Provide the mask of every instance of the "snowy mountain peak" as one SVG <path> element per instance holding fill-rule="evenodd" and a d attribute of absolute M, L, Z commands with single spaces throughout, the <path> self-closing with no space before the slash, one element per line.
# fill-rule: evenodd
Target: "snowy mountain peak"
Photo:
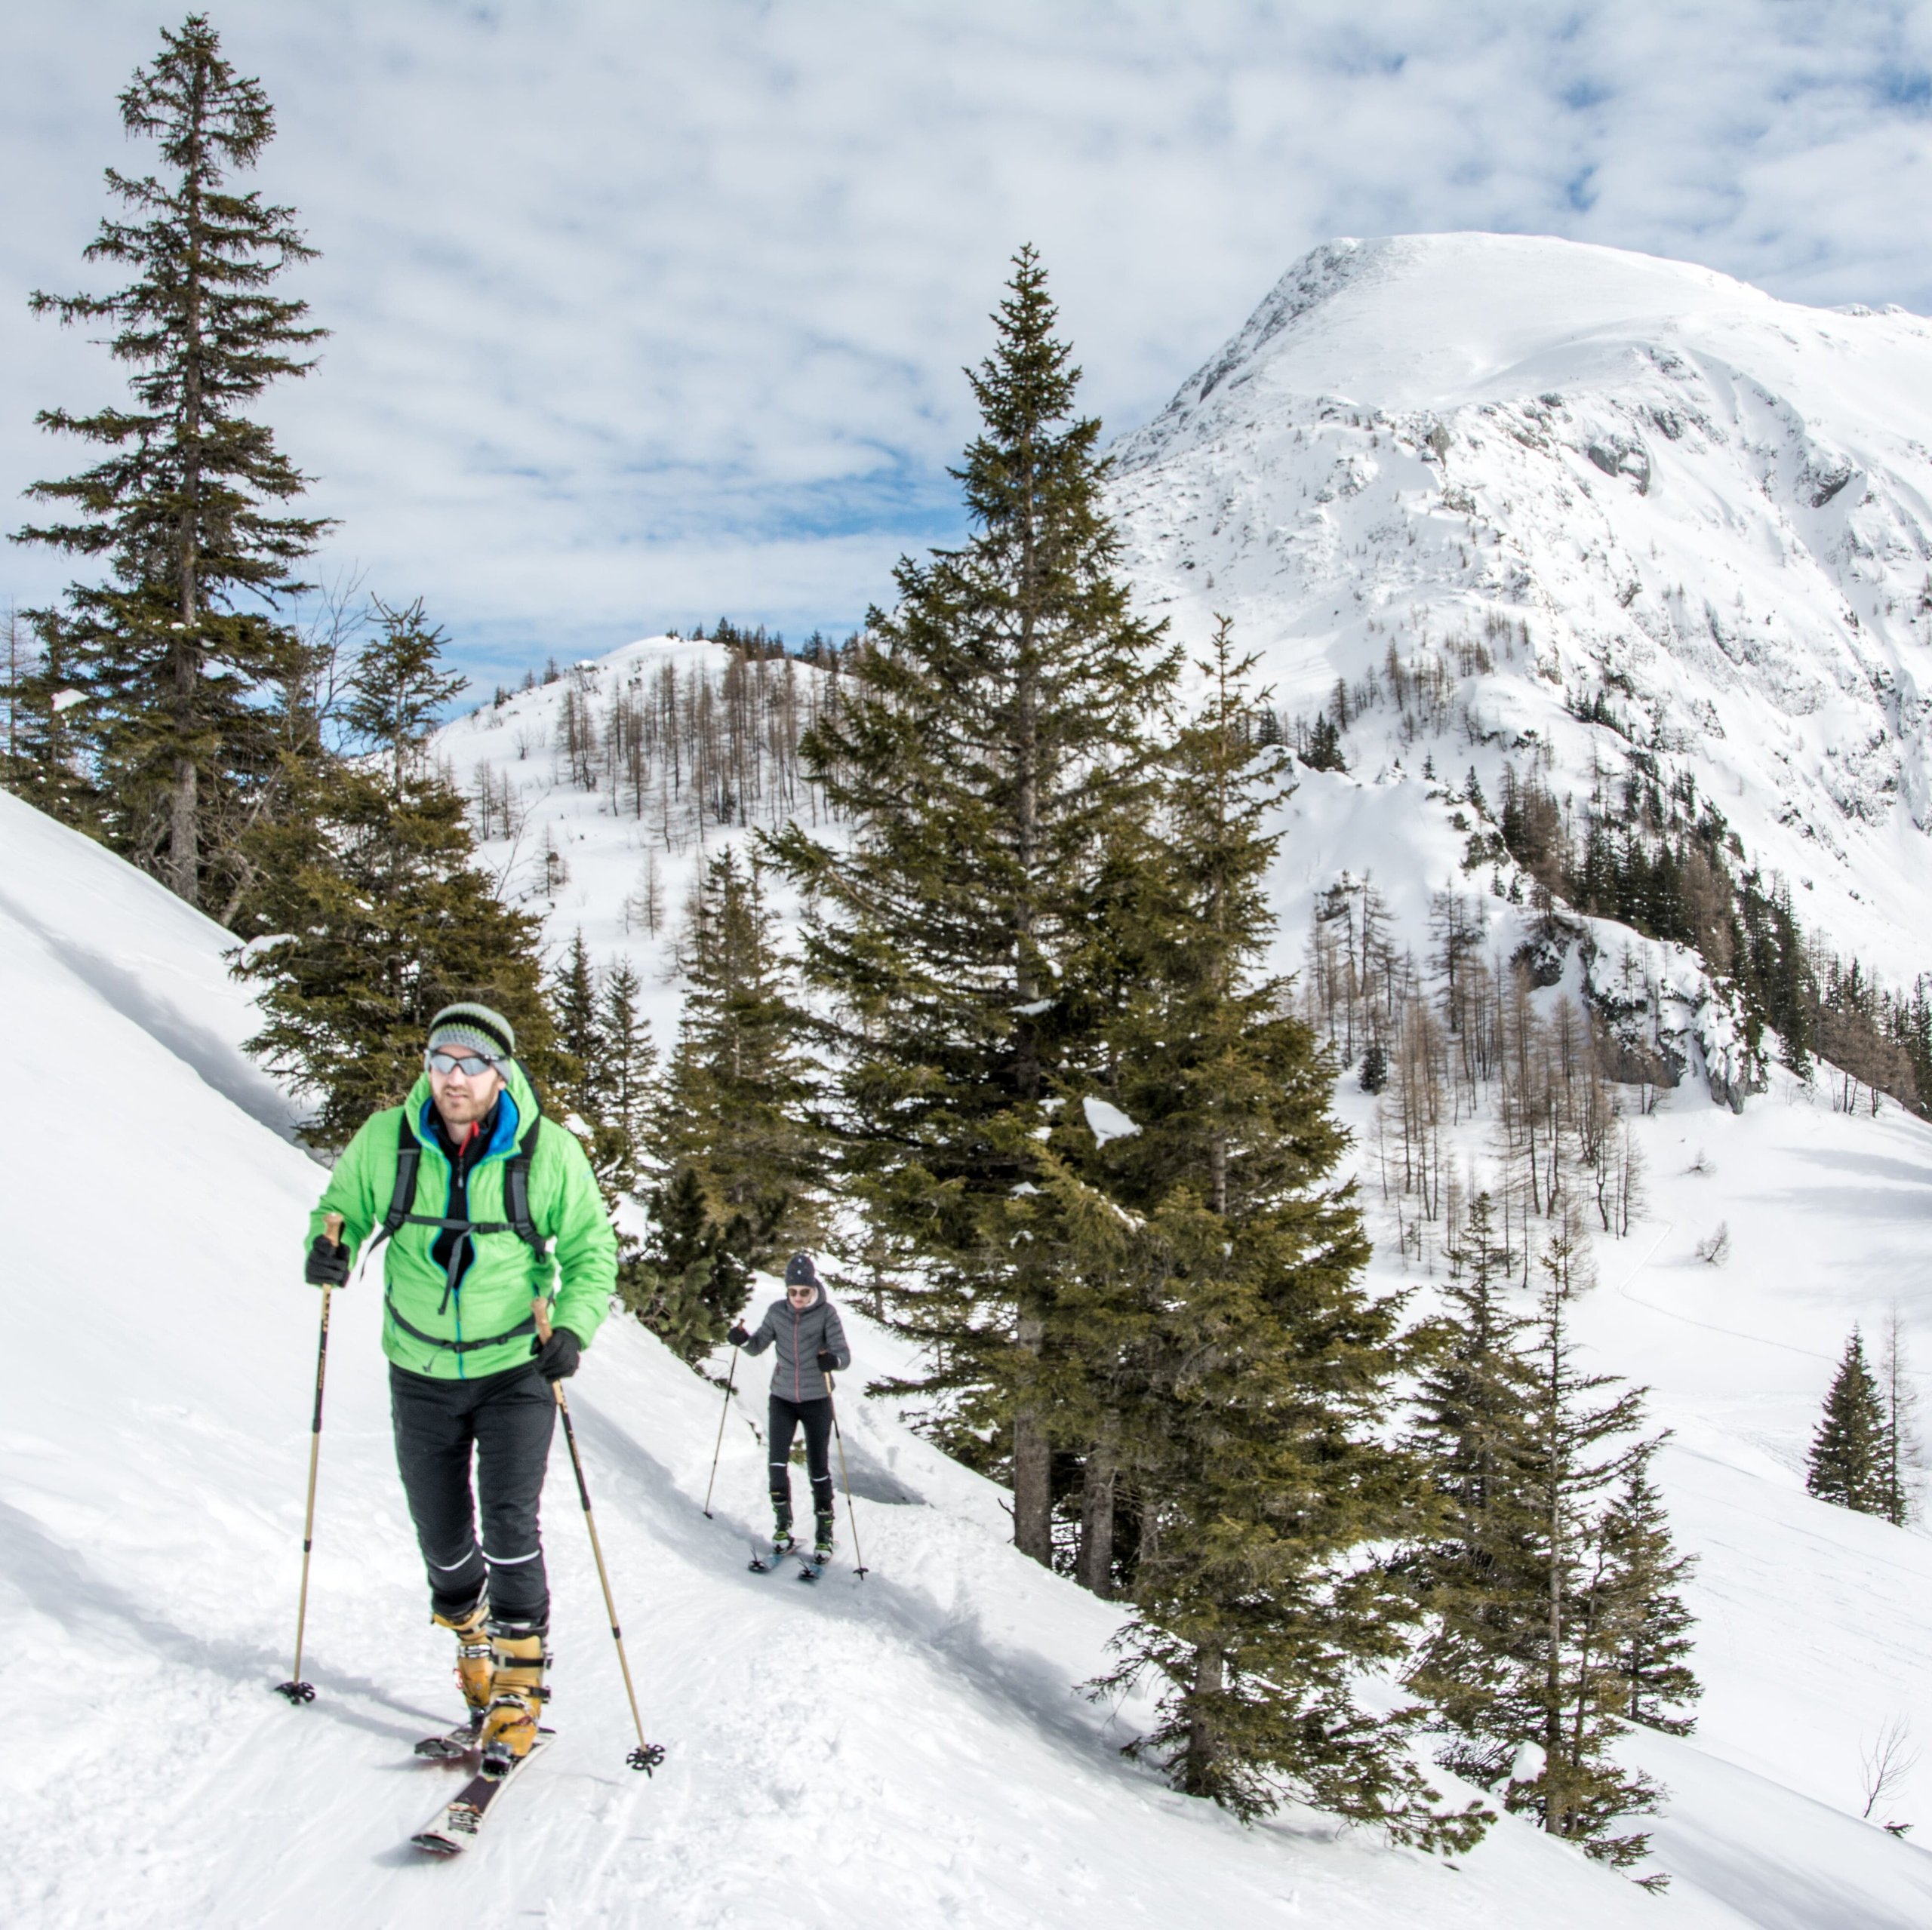
<path fill-rule="evenodd" d="M 1433 758 L 1446 773 L 1475 769 L 1486 792 L 1533 763 L 1558 801 L 1598 805 L 1632 772 L 1715 804 L 1738 841 L 1737 862 L 1788 884 L 1805 927 L 1906 985 L 1932 957 L 1932 778 L 1926 755 L 1927 650 L 1932 648 L 1932 326 L 1918 316 L 1808 309 L 1697 266 L 1543 238 L 1451 234 L 1327 243 L 1294 265 L 1239 332 L 1152 423 L 1119 444 L 1116 500 L 1143 598 L 1195 638 L 1217 612 L 1232 616 L 1288 715 L 1309 716 L 1340 685 L 1364 700 L 1346 724 L 1347 764 L 1355 778 L 1394 782 Z M 1390 697 L 1392 663 L 1425 672 L 1444 697 L 1427 718 Z M 1377 855 L 1342 842 L 1327 855 L 1361 874 Z"/>
<path fill-rule="evenodd" d="M 1533 397 L 1558 376 L 1573 382 L 1629 365 L 1629 357 L 1669 343 L 1746 350 L 1754 339 L 1801 350 L 1809 343 L 1855 349 L 1866 345 L 1845 322 L 1878 321 L 1881 330 L 1925 340 L 1923 322 L 1900 309 L 1807 309 L 1697 265 L 1546 237 L 1463 233 L 1329 241 L 1289 268 L 1231 343 L 1185 384 L 1146 438 L 1158 444 L 1219 390 L 1254 379 L 1297 393 L 1325 393 L 1365 407 L 1450 408 L 1471 401 Z"/>

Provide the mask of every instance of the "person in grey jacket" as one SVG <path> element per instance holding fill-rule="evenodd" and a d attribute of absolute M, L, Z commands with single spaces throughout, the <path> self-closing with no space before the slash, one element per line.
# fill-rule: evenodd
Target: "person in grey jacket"
<path fill-rule="evenodd" d="M 789 1457 L 795 1433 L 804 1428 L 814 1515 L 815 1555 L 829 1560 L 833 1549 L 835 1511 L 829 1449 L 833 1422 L 829 1373 L 848 1367 L 851 1356 L 838 1311 L 829 1302 L 810 1255 L 799 1253 L 787 1262 L 785 1300 L 771 1302 L 755 1332 L 737 1324 L 727 1337 L 754 1357 L 771 1347 L 775 1350 L 768 1434 L 771 1493 L 774 1514 L 774 1544 L 782 1550 L 792 1545 Z"/>

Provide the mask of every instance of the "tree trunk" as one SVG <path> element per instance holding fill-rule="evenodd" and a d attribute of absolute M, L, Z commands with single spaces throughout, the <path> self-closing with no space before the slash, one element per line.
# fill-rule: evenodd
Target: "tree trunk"
<path fill-rule="evenodd" d="M 1544 1830 L 1559 1837 L 1568 1834 L 1567 1796 L 1569 1787 L 1563 1726 L 1562 1649 L 1564 1632 L 1564 1523 L 1561 1498 L 1564 1471 L 1557 1458 L 1552 1455 L 1548 1477 L 1550 1489 L 1548 1527 L 1549 1547 L 1547 1581 L 1544 1702 Z"/>
<path fill-rule="evenodd" d="M 1213 1794 L 1221 1747 L 1218 1736 L 1203 1707 L 1205 1699 L 1219 1694 L 1225 1686 L 1225 1658 L 1223 1651 L 1215 1645 L 1203 1645 L 1196 1650 L 1189 1707 L 1187 1738 L 1180 1782 L 1185 1793 L 1204 1796 Z"/>
<path fill-rule="evenodd" d="M 1111 1428 L 1090 1447 L 1086 1457 L 1082 1492 L 1080 1545 L 1077 1575 L 1079 1584 L 1103 1600 L 1112 1597 L 1117 1471 L 1115 1447 Z"/>
<path fill-rule="evenodd" d="M 198 594 L 198 513 L 201 504 L 200 438 L 203 425 L 202 250 L 206 244 L 203 201 L 206 161 L 204 122 L 208 69 L 198 61 L 191 76 L 189 152 L 183 174 L 186 205 L 183 224 L 189 257 L 184 278 L 181 395 L 179 438 L 182 462 L 181 503 L 176 533 L 180 640 L 174 652 L 177 730 L 183 748 L 174 758 L 171 791 L 168 883 L 189 905 L 198 905 L 198 773 L 190 745 L 201 699 L 200 599 Z"/>
<path fill-rule="evenodd" d="M 1051 1448 L 1045 1427 L 1044 1406 L 1030 1389 L 1018 1403 L 1014 1413 L 1013 1450 L 1014 1544 L 1020 1551 L 1049 1568 L 1052 1560 L 1052 1504 Z M 1037 1362 L 1043 1348 L 1045 1323 L 1038 1313 L 1022 1312 L 1018 1323 L 1017 1343 Z"/>
<path fill-rule="evenodd" d="M 192 757 L 179 757 L 175 760 L 170 794 L 170 819 L 167 882 L 171 890 L 190 905 L 198 904 L 198 772 Z"/>

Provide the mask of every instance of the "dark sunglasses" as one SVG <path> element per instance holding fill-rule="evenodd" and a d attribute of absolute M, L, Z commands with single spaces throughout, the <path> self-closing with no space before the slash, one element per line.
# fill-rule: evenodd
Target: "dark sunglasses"
<path fill-rule="evenodd" d="M 812 1284 L 788 1286 L 786 1291 L 789 1298 L 808 1297 L 817 1290 Z"/>
<path fill-rule="evenodd" d="M 496 1062 L 487 1058 L 438 1049 L 425 1053 L 425 1069 L 446 1074 L 460 1073 L 466 1077 L 476 1078 L 497 1069 Z"/>

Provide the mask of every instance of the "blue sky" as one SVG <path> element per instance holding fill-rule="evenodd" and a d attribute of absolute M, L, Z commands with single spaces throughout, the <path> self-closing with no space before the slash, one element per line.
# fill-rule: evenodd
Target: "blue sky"
<path fill-rule="evenodd" d="M 423 595 L 478 681 L 721 614 L 802 632 L 845 626 L 888 591 L 893 559 L 958 530 L 950 463 L 972 426 L 961 365 L 981 355 L 1007 259 L 1023 240 L 1041 247 L 1086 377 L 1084 399 L 1115 431 L 1143 422 L 1231 333 L 1294 258 L 1330 236 L 1472 228 L 1556 234 L 1703 262 L 1798 300 L 1931 308 L 1932 7 L 1786 0 L 1561 5 L 1062 0 L 236 0 L 209 8 L 231 58 L 269 89 L 281 126 L 257 183 L 297 207 L 321 258 L 291 279 L 334 334 L 316 373 L 275 397 L 269 413 L 338 528 L 318 567 L 397 601 Z M 103 211 L 102 167 L 146 164 L 122 140 L 114 100 L 173 14 L 120 0 L 12 9 L 0 45 L 12 81 L 0 159 L 12 191 L 0 237 L 0 493 L 78 466 L 77 454 L 32 427 L 36 407 L 107 402 L 120 380 L 101 349 L 26 315 L 27 291 L 100 287 L 79 257 Z M 31 603 L 66 579 L 63 559 L 8 549 L 0 591 Z"/>

